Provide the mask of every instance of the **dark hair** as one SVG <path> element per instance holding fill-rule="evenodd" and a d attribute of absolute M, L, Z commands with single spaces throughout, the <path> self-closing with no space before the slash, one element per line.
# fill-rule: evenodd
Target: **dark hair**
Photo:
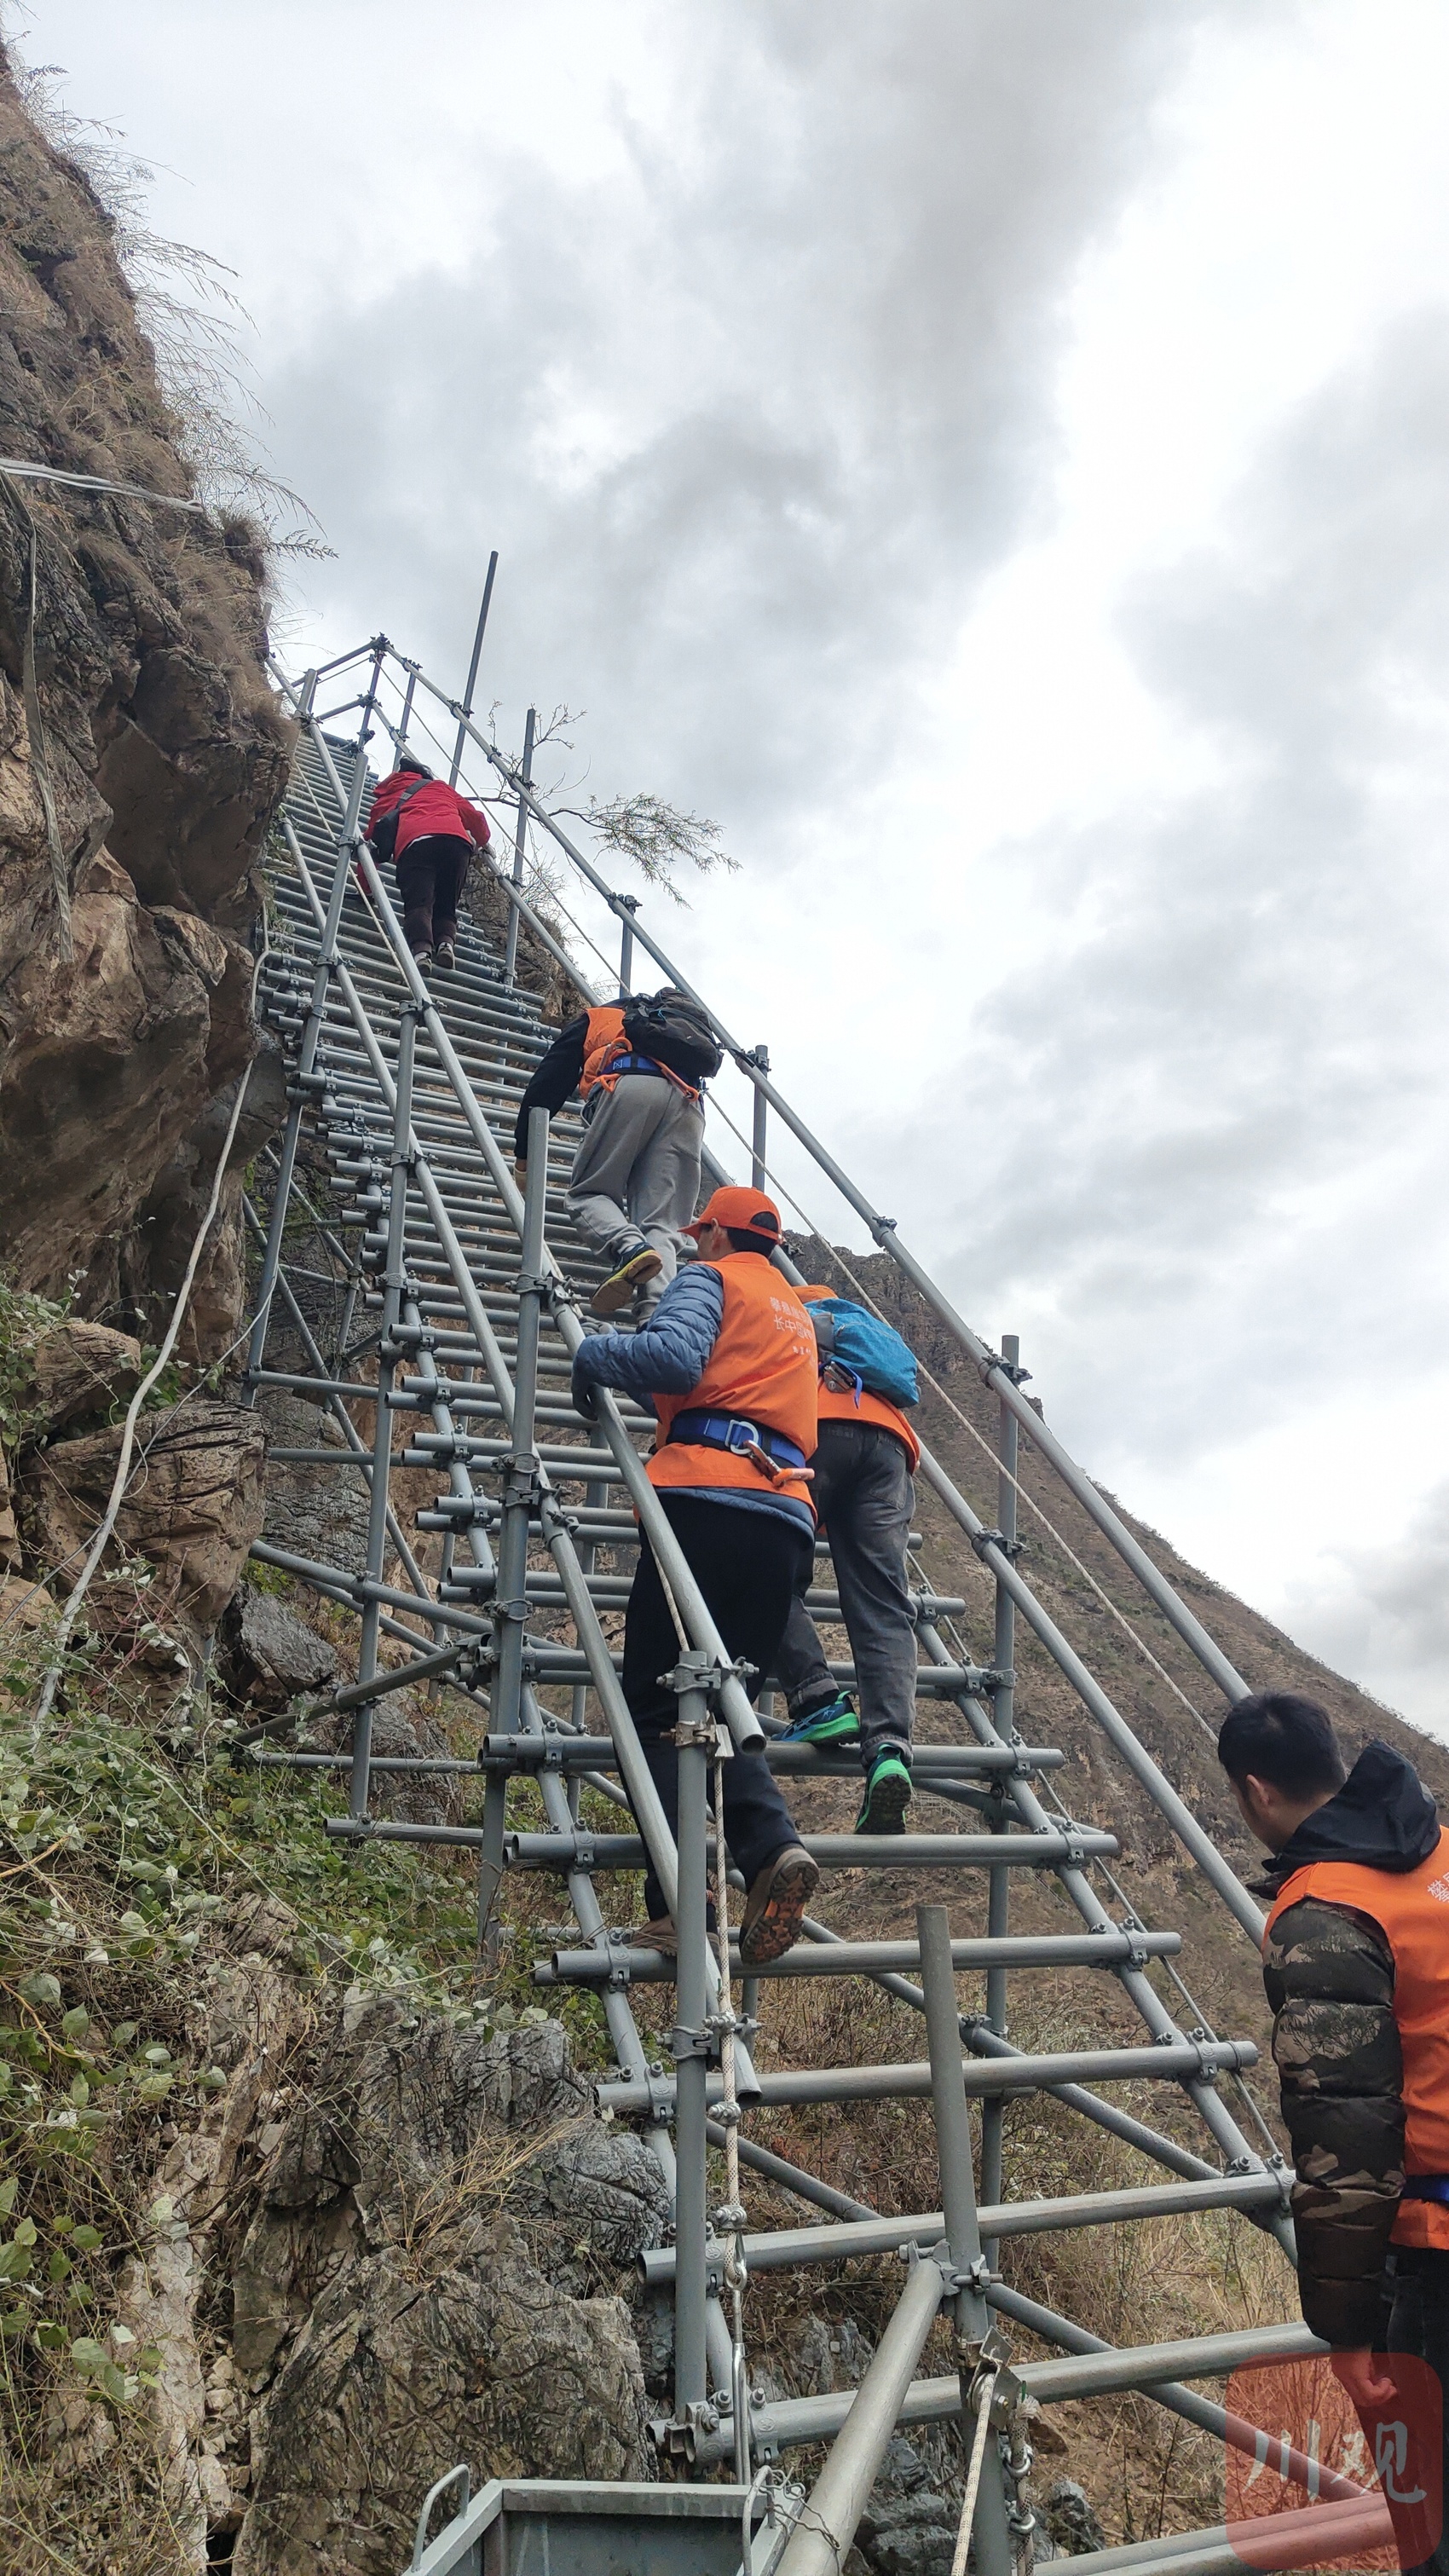
<path fill-rule="evenodd" d="M 776 1246 L 774 1239 L 766 1239 L 759 1234 L 740 1228 L 724 1228 L 734 1251 L 741 1252 L 747 1251 L 762 1255 L 767 1259 Z"/>
<path fill-rule="evenodd" d="M 1272 1691 L 1249 1695 L 1233 1705 L 1220 1730 L 1217 1748 L 1219 1761 L 1236 1783 L 1253 1774 L 1289 1795 L 1306 1797 L 1337 1790 L 1348 1776 L 1328 1714 L 1319 1704 L 1292 1692 Z"/>
<path fill-rule="evenodd" d="M 431 779 L 431 773 L 422 761 L 410 754 L 400 754 L 397 763 L 398 773 L 410 772 L 415 773 L 425 779 Z"/>

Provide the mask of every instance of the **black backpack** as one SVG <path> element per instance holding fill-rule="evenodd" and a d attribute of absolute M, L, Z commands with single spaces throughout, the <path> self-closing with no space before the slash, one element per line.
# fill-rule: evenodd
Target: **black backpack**
<path fill-rule="evenodd" d="M 653 997 L 637 999 L 624 1008 L 624 1035 L 631 1050 L 655 1060 L 693 1086 L 718 1073 L 724 1060 L 705 1009 L 672 988 L 665 988 Z"/>
<path fill-rule="evenodd" d="M 403 810 L 423 787 L 434 782 L 426 778 L 420 778 L 404 792 L 395 805 L 379 822 L 375 828 L 369 827 L 367 837 L 377 859 L 387 861 L 394 860 L 398 825 Z"/>

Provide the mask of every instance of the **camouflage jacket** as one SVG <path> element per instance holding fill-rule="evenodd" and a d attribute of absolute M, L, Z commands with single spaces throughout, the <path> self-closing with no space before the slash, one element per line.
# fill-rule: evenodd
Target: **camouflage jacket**
<path fill-rule="evenodd" d="M 1377 1923 L 1347 1908 L 1307 1896 L 1280 1915 L 1264 1947 L 1264 1983 L 1275 2018 L 1273 2049 L 1297 2178 L 1292 2197 L 1299 2253 L 1299 2288 L 1303 2317 L 1313 2331 L 1336 2347 L 1384 2346 L 1386 2257 L 1403 2184 L 1405 2118 L 1400 2037 L 1394 2015 L 1395 1969 L 1389 1942 Z"/>

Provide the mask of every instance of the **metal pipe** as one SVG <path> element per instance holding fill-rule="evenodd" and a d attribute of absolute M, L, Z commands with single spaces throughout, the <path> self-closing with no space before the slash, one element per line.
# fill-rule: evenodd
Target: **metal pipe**
<path fill-rule="evenodd" d="M 370 1491 L 372 1470 L 369 1456 L 337 1388 L 327 1387 L 329 1412 L 343 1433 L 346 1444 L 344 1450 L 318 1453 L 326 1465 L 344 1465 L 357 1469 Z M 276 1283 L 307 1354 L 313 1362 L 320 1380 L 326 1381 L 326 1362 L 290 1285 L 285 1268 L 278 1268 Z M 389 1509 L 388 1538 L 421 1601 L 431 1601 L 424 1578 L 395 1515 Z M 249 1197 L 244 1192 L 242 1202 L 244 1219 L 254 1238 L 265 1244 L 265 1231 Z M 290 1453 L 269 1446 L 268 1457 L 285 1464 Z"/>
<path fill-rule="evenodd" d="M 1347 2558 L 1373 2563 L 1373 2553 L 1396 2548 L 1390 2510 L 1380 2494 L 1352 2502 L 1318 2503 L 1283 2513 L 1258 2516 L 1237 2522 L 1082 2555 L 1075 2563 L 1089 2576 L 1253 2576 L 1253 2571 L 1269 2565 L 1276 2570 L 1342 2565 Z"/>
<path fill-rule="evenodd" d="M 1184 2386 L 1169 2381 L 1156 2383 L 1145 2393 L 1155 2403 L 1250 2456 L 1261 2456 L 1262 2428 Z M 989 2304 L 1036 2334 L 1072 2353 L 1107 2353 L 1115 2348 L 1053 2311 L 994 2280 L 987 2293 Z M 1290 2446 L 1280 2455 L 1288 2482 L 1307 2486 L 1315 2474 L 1323 2494 L 1351 2500 L 1364 2491 L 1320 2462 L 1314 2463 Z"/>
<path fill-rule="evenodd" d="M 1023 2393 L 1044 2402 L 1063 2402 L 1071 2395 L 1095 2396 L 1139 2390 L 1151 2396 L 1160 2382 L 1173 2380 L 1186 2368 L 1198 2376 L 1229 2376 L 1238 2368 L 1259 2360 L 1304 2358 L 1327 2350 L 1302 2325 L 1290 2324 L 1168 2345 L 1118 2349 L 1066 2363 L 1051 2361 L 1013 2365 L 1013 2375 Z M 832 2392 L 821 2396 L 775 2402 L 754 2409 L 752 2427 L 756 2452 L 829 2440 L 845 2422 L 852 2402 L 851 2392 Z M 960 2409 L 959 2376 L 954 2374 L 908 2381 L 896 2413 L 899 2426 L 954 2420 Z M 727 2455 L 727 2443 L 714 2435 L 697 2453 L 702 2466 Z M 1099 2373 L 1078 2387 L 1045 2376 L 1064 2372 Z"/>
<path fill-rule="evenodd" d="M 1181 1600 L 1086 1475 L 1081 1471 L 1001 1369 L 999 1362 L 946 1299 L 928 1273 L 898 1240 L 895 1220 L 882 1217 L 713 1013 L 720 1041 L 866 1225 L 877 1244 L 889 1254 L 975 1361 L 985 1380 L 1014 1411 L 1077 1499 L 1231 1702 L 1245 1695 L 1247 1686 L 1200 1622 Z M 590 885 L 617 915 L 620 899 L 531 792 L 529 807 Z M 637 934 L 672 984 L 709 1009 L 683 972 L 645 931 Z M 517 786 L 517 774 L 504 756 L 471 727 L 480 748 L 504 777 Z M 423 684 L 443 695 L 422 673 Z"/>
<path fill-rule="evenodd" d="M 1217 2041 L 1026 2055 L 963 2062 L 965 2092 L 974 2097 L 1047 2089 L 1069 2081 L 1153 2081 L 1248 2067 L 1258 2060 L 1253 2043 Z M 764 2105 L 927 2098 L 932 2090 L 929 2063 L 916 2062 L 890 2065 L 798 2070 L 760 2075 L 758 2100 Z M 630 2081 L 603 2081 L 595 2087 L 597 2107 L 623 2117 L 649 2110 L 667 2097 L 671 2088 L 667 2077 L 642 2087 Z M 467 1828 L 411 1828 L 432 1838 L 461 1839 Z M 376 1824 L 371 1830 L 384 1835 L 388 1827 Z"/>
<path fill-rule="evenodd" d="M 740 2134 L 738 2140 L 739 2161 L 781 2188 L 841 2219 L 868 2218 L 873 2214 L 860 2203 Z M 707 2120 L 706 2132 L 709 2143 L 723 2150 L 728 2134 L 722 2124 Z"/>
<path fill-rule="evenodd" d="M 1181 1948 L 1180 1934 L 1010 1936 L 1003 1945 L 991 1938 L 962 1938 L 949 1944 L 954 1971 L 991 1970 L 1002 1960 L 1017 1968 L 1111 1967 L 1128 1958 L 1139 1939 L 1150 1944 L 1149 1955 L 1173 1955 Z M 875 1976 L 883 1970 L 906 1970 L 920 1967 L 919 1944 L 908 1940 L 841 1942 L 829 1945 L 801 1944 L 755 1972 L 764 1979 L 793 1981 L 824 1976 Z M 618 1942 L 605 1953 L 592 1950 L 555 1950 L 545 1980 L 535 1968 L 535 1981 L 551 1983 L 607 1983 L 623 1971 L 631 1981 L 666 1981 L 673 1976 L 673 1962 L 662 1954 Z"/>
<path fill-rule="evenodd" d="M 329 754 L 328 761 L 342 819 L 334 850 L 334 881 L 320 929 L 320 942 L 299 1052 L 297 1079 L 278 1158 L 278 1173 L 244 1375 L 243 1404 L 254 1407 L 256 1400 L 256 1373 L 262 1363 L 299 1140 L 308 1079 L 314 1070 L 330 977 L 335 971 L 338 930 L 347 882 L 347 863 L 356 834 L 367 773 L 365 750 L 368 713 L 375 698 L 384 653 L 380 644 L 374 650 L 352 784 L 345 797 Z M 300 717 L 316 742 L 322 739 L 309 710 Z"/>
<path fill-rule="evenodd" d="M 472 649 L 460 723 L 449 772 L 449 785 L 456 786 L 473 706 L 474 692 L 499 557 L 496 549 L 490 553 L 483 596 Z M 418 674 L 412 671 L 409 680 L 409 705 Z"/>
<path fill-rule="evenodd" d="M 984 2257 L 977 2210 L 968 2110 L 961 2072 L 958 2007 L 947 1909 L 941 1904 L 917 1906 L 917 1923 L 926 2007 L 933 2121 L 936 2134 L 946 2249 L 954 2281 L 954 2309 L 963 2421 L 969 2421 L 973 2382 L 991 2322 L 983 2294 L 989 2267 Z M 1011 2576 L 1012 2552 L 999 2444 L 982 2428 L 985 2444 L 972 2524 L 974 2557 L 978 2576 Z M 989 2390 L 982 2390 L 975 2403 L 989 2403 Z"/>
<path fill-rule="evenodd" d="M 1015 1569 L 985 1532 L 984 1525 L 924 1447 L 919 1470 L 944 1502 L 949 1512 L 978 1544 L 977 1551 L 1062 1670 L 1136 1778 L 1153 1799 L 1181 1841 L 1257 1948 L 1261 1948 L 1265 1918 L 1237 1877 Z"/>
<path fill-rule="evenodd" d="M 508 908 L 504 969 L 504 987 L 511 994 L 515 985 L 520 913 L 516 903 Z M 512 884 L 520 890 L 524 881 L 526 846 L 527 806 L 521 796 L 518 805 L 512 868 Z M 521 776 L 525 787 L 531 780 L 537 711 L 530 705 L 526 714 Z"/>
<path fill-rule="evenodd" d="M 1115 1837 L 1088 1832 L 1073 1836 L 1038 1834 L 970 1835 L 801 1836 L 803 1846 L 818 1865 L 828 1870 L 891 1869 L 914 1866 L 983 1868 L 998 1848 L 1004 1861 L 1020 1867 L 1043 1868 L 1061 1866 L 1073 1851 L 1110 1857 L 1119 1850 Z M 573 1858 L 568 1836 L 522 1833 L 510 1838 L 509 1866 L 559 1869 Z M 642 1863 L 633 1837 L 590 1838 L 597 1855 L 596 1867 L 638 1868 Z"/>
<path fill-rule="evenodd" d="M 758 1087 L 754 1090 L 751 1156 L 752 1186 L 758 1191 L 765 1191 L 767 1176 L 767 1136 L 768 1102 L 766 1093 Z M 753 1050 L 752 1059 L 762 1072 L 769 1073 L 770 1061 L 768 1047 L 761 1043 Z"/>
<path fill-rule="evenodd" d="M 1239 2368 L 1266 2360 L 1294 2360 L 1324 2354 L 1330 2348 L 1298 2320 L 1210 2336 L 1167 2340 L 1147 2345 L 1024 2363 L 1016 2373 L 1025 2391 L 1042 2403 L 1056 2403 L 1144 2388 L 1183 2377 L 1229 2376 Z"/>
<path fill-rule="evenodd" d="M 678 1710 L 675 1732 L 678 1778 L 677 2015 L 670 2045 L 675 2067 L 675 2140 L 677 2167 L 675 2206 L 675 2431 L 687 2453 L 708 2395 L 705 2344 L 707 2208 L 706 2175 L 706 2090 L 710 2060 L 707 1900 L 708 1769 L 716 1731 L 707 1688 L 708 1659 L 683 1649 L 673 1678 Z"/>
<path fill-rule="evenodd" d="M 776 2576 L 838 2576 L 844 2562 L 945 2291 L 944 2278 L 934 2262 L 925 2257 L 914 2265 L 871 2363 L 843 2418 L 838 2438 L 777 2565 Z M 756 2449 L 760 2421 L 755 2417 Z"/>
<path fill-rule="evenodd" d="M 620 999 L 626 1000 L 632 997 L 633 956 L 633 921 L 640 908 L 640 898 L 623 894 L 619 899 L 623 916 L 622 920 L 620 950 Z"/>
<path fill-rule="evenodd" d="M 997 1487 L 997 1514 L 1001 1552 L 1015 1561 L 1017 1538 L 1018 1425 L 1015 1414 L 1003 1403 L 998 1404 L 998 1452 L 1001 1464 Z M 1003 2190 L 1004 2104 L 983 2103 L 981 2164 L 983 2200 L 999 2202 Z M 1015 1603 L 999 1582 L 995 1585 L 993 1663 L 999 1677 L 1013 1674 L 1015 1658 Z M 988 1933 L 1004 1936 L 1009 1927 L 1010 1873 L 1002 1867 L 991 1871 L 988 1890 Z M 1008 2035 L 1006 1970 L 1004 1965 L 987 1973 L 986 2020 L 999 2037 Z M 1009 1742 L 1014 1732 L 1014 1685 L 1000 1678 L 992 1694 L 993 1723 L 998 1734 Z M 1013 1334 L 1002 1335 L 1002 1368 L 1009 1374 L 1019 1366 L 1019 1338 Z M 995 2266 L 995 2247 L 987 2248 L 989 2262 Z"/>
<path fill-rule="evenodd" d="M 528 1181 L 525 1202 L 514 1382 L 513 1448 L 501 1462 L 502 1494 L 496 1589 L 493 1605 L 495 1673 L 492 1729 L 505 1738 L 518 1732 L 521 1724 L 530 1524 L 540 1503 L 536 1424 L 540 1303 L 544 1288 L 544 1211 L 549 1113 L 538 1108 L 530 1114 Z M 490 1937 L 504 1860 L 507 1779 L 493 1775 L 485 1788 L 484 1838 L 479 1861 L 478 1914 L 480 1943 Z"/>
<path fill-rule="evenodd" d="M 417 1023 L 415 1007 L 407 1001 L 400 1012 L 387 1253 L 384 1281 L 383 1329 L 378 1345 L 373 1455 L 366 1556 L 366 1572 L 373 1585 L 381 1584 L 386 1546 L 392 1423 L 388 1404 L 399 1347 L 395 1337 L 406 1282 L 404 1232 L 407 1182 L 413 1159 L 410 1117 Z M 367 1816 L 373 1703 L 369 1699 L 359 1704 L 353 1730 L 349 1804 L 354 1819 Z M 380 1602 L 371 1596 L 363 1604 L 357 1679 L 369 1683 L 377 1672 Z"/>
<path fill-rule="evenodd" d="M 1174 2217 L 1215 2209 L 1243 2209 L 1275 2201 L 1278 2187 L 1270 2176 L 1219 2176 L 1208 2182 L 1153 2185 L 1031 2201 L 980 2204 L 976 2217 L 984 2245 L 988 2238 L 1020 2237 Z M 901 2252 L 908 2245 L 936 2246 L 949 2231 L 943 2210 L 895 2217 L 868 2216 L 799 2228 L 761 2231 L 743 2237 L 744 2253 L 752 2273 L 810 2267 Z M 673 2278 L 674 2256 L 671 2248 L 647 2249 L 637 2260 L 646 2287 L 659 2287 Z"/>

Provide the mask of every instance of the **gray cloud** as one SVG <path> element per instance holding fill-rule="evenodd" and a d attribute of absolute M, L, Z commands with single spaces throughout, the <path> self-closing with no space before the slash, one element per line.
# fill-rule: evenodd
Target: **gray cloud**
<path fill-rule="evenodd" d="M 824 12 L 757 0 L 748 8 L 657 21 L 678 109 L 669 147 L 631 127 L 628 175 L 568 187 L 504 145 L 493 233 L 458 277 L 424 261 L 392 294 L 331 314 L 267 387 L 287 472 L 320 500 L 342 562 L 317 595 L 362 632 L 380 616 L 425 657 L 456 668 L 466 635 L 465 574 L 496 541 L 504 554 L 489 669 L 511 714 L 531 692 L 587 705 L 594 781 L 609 789 L 644 779 L 723 816 L 732 832 L 769 825 L 773 861 L 787 857 L 786 826 L 825 776 L 838 786 L 911 728 L 912 683 L 952 639 L 981 570 L 1003 557 L 1041 507 L 1065 299 L 1084 249 L 1111 224 L 1157 150 L 1153 111 L 1200 29 L 1245 14 L 1216 0 L 1166 13 L 1152 0 L 988 0 L 969 9 L 913 0 L 886 11 L 852 0 Z"/>
<path fill-rule="evenodd" d="M 1125 1367 L 1153 1371 L 1152 1402 L 1137 1405 L 1132 1436 L 1145 1457 L 1208 1449 L 1304 1401 L 1380 1338 L 1389 1292 L 1398 1347 L 1436 1356 L 1442 1303 L 1442 1196 L 1414 1185 L 1438 1151 L 1447 1060 L 1442 845 L 1442 663 L 1449 608 L 1449 316 L 1418 313 L 1300 409 L 1228 513 L 1220 544 L 1140 586 L 1122 616 L 1141 678 L 1219 744 L 1223 780 L 1175 807 L 1016 854 L 1042 912 L 1043 955 L 977 1010 L 957 1073 L 921 1110 L 921 1137 L 939 1145 L 943 1090 L 959 1129 L 964 1187 L 938 1230 L 963 1301 L 999 1314 L 1050 1295 L 1071 1317 L 1073 1394 L 1096 1442 L 1119 1440 L 1107 1394 Z M 1054 936 L 1081 888 L 1091 888 L 1091 928 Z"/>

